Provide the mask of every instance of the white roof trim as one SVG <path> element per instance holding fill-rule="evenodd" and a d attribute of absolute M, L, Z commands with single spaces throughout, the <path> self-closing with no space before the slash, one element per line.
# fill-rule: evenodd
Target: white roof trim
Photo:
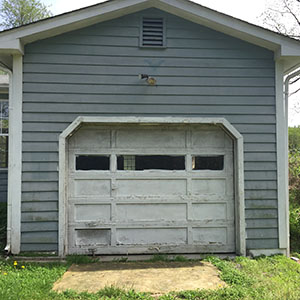
<path fill-rule="evenodd" d="M 14 39 L 21 39 L 24 44 L 30 43 L 35 41 L 67 32 L 108 20 L 139 11 L 153 6 L 151 4 L 152 0 L 114 0 L 98 4 L 60 15 L 23 26 L 2 32 L 0 32 L 0 49 L 5 45 L 1 42 L 5 43 Z"/>
<path fill-rule="evenodd" d="M 64 14 L 0 33 L 0 52 L 9 52 L 16 51 L 23 54 L 23 47 L 22 45 L 84 27 L 132 13 L 152 7 L 157 8 L 199 24 L 203 25 L 218 31 L 241 39 L 253 44 L 266 48 L 275 52 L 275 59 L 286 57 L 292 58 L 292 66 L 294 63 L 294 58 L 299 59 L 300 53 L 300 42 L 276 33 L 240 20 L 197 4 L 187 0 L 113 0 Z"/>

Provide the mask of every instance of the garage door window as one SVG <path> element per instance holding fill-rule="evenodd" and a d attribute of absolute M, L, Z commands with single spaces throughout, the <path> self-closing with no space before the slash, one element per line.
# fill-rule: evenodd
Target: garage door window
<path fill-rule="evenodd" d="M 117 159 L 118 170 L 133 170 L 137 171 L 152 170 L 185 170 L 185 156 L 179 156 L 157 155 L 120 155 Z"/>
<path fill-rule="evenodd" d="M 195 170 L 215 170 L 215 171 L 224 169 L 224 156 L 222 155 L 220 156 L 193 156 L 192 159 L 192 169 Z"/>
<path fill-rule="evenodd" d="M 81 170 L 85 171 L 94 170 L 109 170 L 110 168 L 110 160 L 109 156 L 86 155 L 85 155 L 80 155 L 76 157 L 76 170 Z"/>

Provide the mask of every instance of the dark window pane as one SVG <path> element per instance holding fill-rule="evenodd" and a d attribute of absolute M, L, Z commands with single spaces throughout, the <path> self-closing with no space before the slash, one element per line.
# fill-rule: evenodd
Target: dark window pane
<path fill-rule="evenodd" d="M 194 156 L 192 162 L 193 164 L 192 169 L 195 170 L 223 170 L 224 166 L 224 156 Z"/>
<path fill-rule="evenodd" d="M 8 136 L 0 136 L 0 168 L 7 168 L 8 166 Z"/>
<path fill-rule="evenodd" d="M 110 168 L 110 161 L 109 156 L 104 156 L 86 155 L 81 155 L 76 157 L 76 170 L 109 170 Z"/>
<path fill-rule="evenodd" d="M 122 156 L 118 156 L 117 160 L 118 170 L 135 170 L 140 171 L 153 169 L 164 170 L 185 170 L 185 156 L 179 156 L 157 155 L 149 155 L 145 156 L 139 155 L 124 155 Z"/>

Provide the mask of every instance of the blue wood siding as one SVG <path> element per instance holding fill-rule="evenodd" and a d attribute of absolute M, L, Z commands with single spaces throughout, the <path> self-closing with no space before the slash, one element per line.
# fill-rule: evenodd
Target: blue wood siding
<path fill-rule="evenodd" d="M 57 230 L 58 212 L 58 136 L 78 115 L 93 116 L 179 116 L 224 117 L 230 122 L 243 134 L 245 143 L 245 182 L 247 237 L 247 247 L 252 249 L 256 248 L 278 248 L 276 140 L 275 91 L 275 66 L 272 52 L 163 12 L 151 9 L 55 37 L 39 41 L 26 46 L 24 60 L 23 131 L 22 220 L 22 251 L 57 251 L 58 234 Z M 163 49 L 139 48 L 139 28 L 141 15 L 154 14 L 166 18 L 167 47 Z M 157 78 L 157 86 L 149 86 L 137 78 L 142 72 Z"/>

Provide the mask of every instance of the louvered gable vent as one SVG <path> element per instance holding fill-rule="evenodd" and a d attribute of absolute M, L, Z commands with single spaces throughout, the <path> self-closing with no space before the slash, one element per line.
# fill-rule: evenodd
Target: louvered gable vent
<path fill-rule="evenodd" d="M 142 20 L 141 41 L 141 45 L 139 46 L 146 47 L 164 47 L 165 45 L 165 36 L 164 23 L 164 19 L 162 18 L 156 18 L 144 17 Z"/>

